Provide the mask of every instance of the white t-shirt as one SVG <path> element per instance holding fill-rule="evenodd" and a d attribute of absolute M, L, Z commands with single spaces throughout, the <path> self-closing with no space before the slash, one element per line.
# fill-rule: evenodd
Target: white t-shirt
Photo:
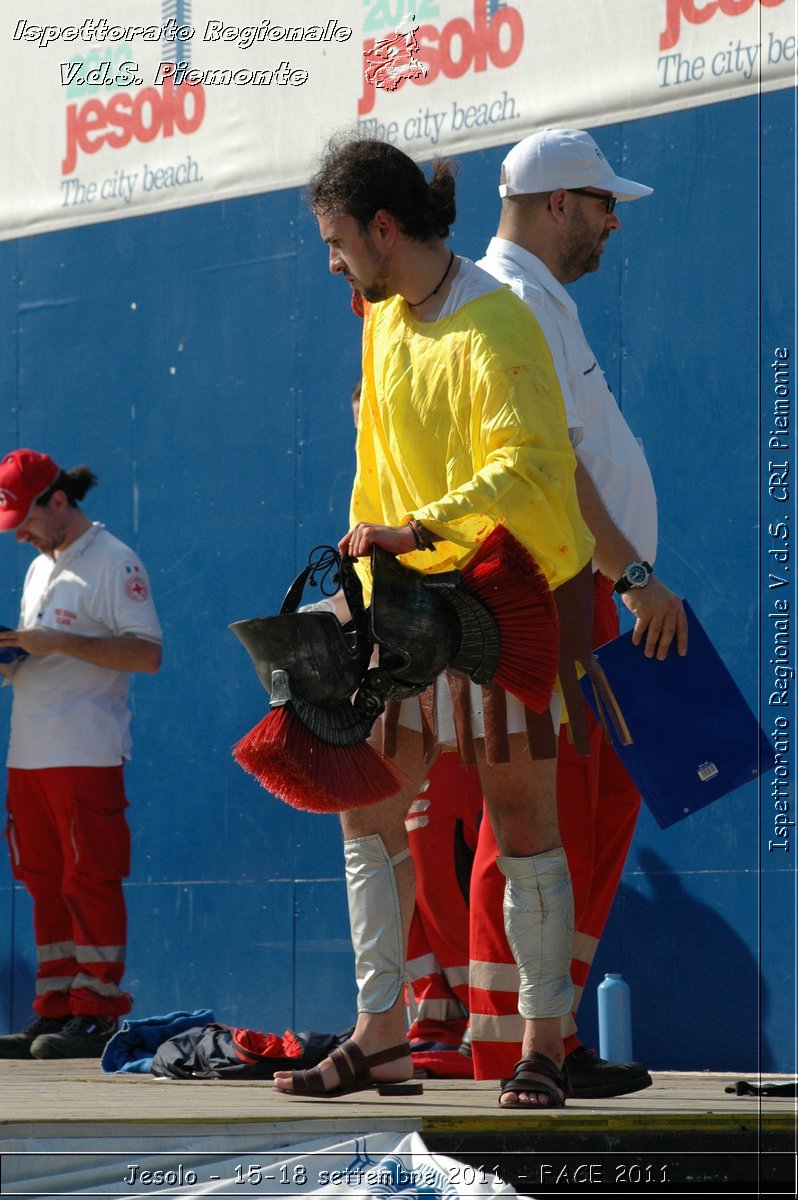
<path fill-rule="evenodd" d="M 7 766 L 26 770 L 68 766 L 115 766 L 130 756 L 129 673 L 98 666 L 61 654 L 30 656 L 21 661 L 12 678 L 14 695 Z M 136 555 L 97 522 L 54 559 L 40 554 L 32 563 L 26 575 L 21 605 L 20 628 L 41 626 L 89 637 L 133 635 L 160 643 L 162 636 L 146 572 Z"/>
<path fill-rule="evenodd" d="M 657 508 L 653 481 L 642 448 L 625 421 L 588 344 L 579 321 L 577 306 L 567 292 L 536 255 L 505 239 L 492 238 L 485 257 L 477 264 L 508 285 L 528 306 L 540 324 L 549 345 L 563 393 L 571 440 L 578 458 L 589 474 L 610 516 L 641 557 L 653 563 L 657 547 Z"/>
<path fill-rule="evenodd" d="M 439 320 L 451 316 L 467 303 L 497 289 L 497 279 L 468 258 L 460 257 L 458 270 L 442 308 L 435 320 Z"/>

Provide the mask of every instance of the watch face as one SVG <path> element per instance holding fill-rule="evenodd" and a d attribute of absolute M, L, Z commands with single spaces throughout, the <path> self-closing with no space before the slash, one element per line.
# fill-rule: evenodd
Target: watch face
<path fill-rule="evenodd" d="M 645 567 L 640 563 L 631 563 L 627 569 L 626 573 L 626 577 L 630 585 L 634 587 L 639 587 L 644 585 L 648 581 L 649 573 Z"/>

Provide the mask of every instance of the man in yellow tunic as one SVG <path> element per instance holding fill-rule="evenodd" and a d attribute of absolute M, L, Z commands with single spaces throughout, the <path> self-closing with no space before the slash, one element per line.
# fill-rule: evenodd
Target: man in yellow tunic
<path fill-rule="evenodd" d="M 340 541 L 340 553 L 367 558 L 375 545 L 422 571 L 444 571 L 465 563 L 484 538 L 500 523 L 532 554 L 553 589 L 575 576 L 591 558 L 593 542 L 579 512 L 573 480 L 575 464 L 556 375 L 543 335 L 525 304 L 468 260 L 456 258 L 444 242 L 455 215 L 454 180 L 446 164 L 436 163 L 430 184 L 416 164 L 395 147 L 367 138 L 334 138 L 310 187 L 310 197 L 331 264 L 368 303 L 364 330 L 363 380 L 350 529 Z M 531 758 L 521 702 L 507 695 L 508 763 L 487 764 L 478 689 L 472 686 L 475 747 L 485 799 L 500 851 L 498 863 L 507 880 L 504 922 L 522 979 L 518 1008 L 525 1020 L 523 1056 L 499 1097 L 504 1106 L 561 1107 L 565 1100 L 560 1019 L 571 1008 L 570 951 L 573 919 L 569 875 L 557 828 L 556 758 Z M 413 907 L 414 884 L 404 819 L 431 764 L 424 760 L 422 735 L 405 702 L 397 734 L 396 765 L 405 785 L 395 798 L 341 813 L 350 915 L 358 985 L 358 1019 L 352 1039 L 312 1071 L 278 1073 L 275 1086 L 285 1092 L 326 1096 L 408 1080 L 412 1073 L 402 996 L 407 929 Z M 436 714 L 440 740 L 447 714 Z"/>

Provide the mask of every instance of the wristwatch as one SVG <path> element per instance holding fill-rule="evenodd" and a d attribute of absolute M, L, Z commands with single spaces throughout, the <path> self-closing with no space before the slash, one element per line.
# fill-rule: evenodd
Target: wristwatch
<path fill-rule="evenodd" d="M 653 570 L 652 566 L 646 561 L 633 561 L 626 568 L 622 576 L 613 586 L 616 593 L 622 594 L 634 588 L 643 588 L 648 584 Z"/>

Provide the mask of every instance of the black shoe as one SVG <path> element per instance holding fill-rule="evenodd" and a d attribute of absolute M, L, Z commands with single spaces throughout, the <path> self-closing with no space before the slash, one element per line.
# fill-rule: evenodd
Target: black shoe
<path fill-rule="evenodd" d="M 60 1032 L 47 1033 L 36 1038 L 30 1050 L 31 1055 L 37 1059 L 83 1058 L 100 1058 L 106 1044 L 117 1030 L 117 1021 L 115 1017 L 73 1016 L 66 1022 Z"/>
<path fill-rule="evenodd" d="M 584 1046 L 579 1046 L 564 1059 L 564 1072 L 569 1083 L 571 1095 L 575 1098 L 602 1098 L 625 1095 L 647 1088 L 652 1084 L 652 1079 L 644 1065 L 638 1062 L 618 1063 L 606 1061 Z"/>
<path fill-rule="evenodd" d="M 39 1015 L 35 1015 L 23 1031 L 0 1036 L 0 1059 L 28 1059 L 32 1058 L 31 1049 L 32 1044 L 39 1036 L 57 1033 L 63 1029 L 70 1017 L 56 1018 L 49 1018 Z"/>

